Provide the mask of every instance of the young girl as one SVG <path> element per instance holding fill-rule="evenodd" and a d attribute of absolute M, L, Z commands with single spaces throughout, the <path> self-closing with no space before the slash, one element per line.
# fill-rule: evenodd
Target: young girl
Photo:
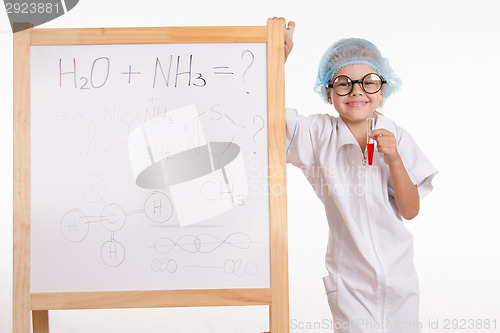
<path fill-rule="evenodd" d="M 420 332 L 418 312 L 419 302 L 418 280 L 413 261 L 413 238 L 402 222 L 402 217 L 408 220 L 418 215 L 420 200 L 432 190 L 431 181 L 437 171 L 420 150 L 410 135 L 391 120 L 377 112 L 384 100 L 400 87 L 400 80 L 376 47 L 367 40 L 352 38 L 337 41 L 326 52 L 320 62 L 315 90 L 325 102 L 333 105 L 339 117 L 319 113 L 308 117 L 299 116 L 295 110 L 287 109 L 286 114 L 287 138 L 287 162 L 300 167 L 324 205 L 329 225 L 329 238 L 326 256 L 326 267 L 329 274 L 323 278 L 336 332 Z M 368 165 L 366 152 L 367 134 L 377 142 L 372 165 Z M 294 25 L 289 25 L 286 31 L 286 57 L 291 49 L 291 41 Z M 375 119 L 375 129 L 368 133 L 367 120 L 370 116 Z"/>

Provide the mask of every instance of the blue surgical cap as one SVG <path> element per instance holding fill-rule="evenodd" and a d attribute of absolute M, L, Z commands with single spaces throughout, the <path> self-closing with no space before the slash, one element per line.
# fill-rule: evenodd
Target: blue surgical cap
<path fill-rule="evenodd" d="M 387 85 L 384 89 L 384 98 L 388 97 L 394 92 L 400 89 L 401 85 L 401 81 L 390 66 L 388 60 L 382 56 L 380 52 L 375 45 L 365 39 L 355 38 L 343 39 L 336 42 L 328 48 L 322 57 L 319 66 L 314 90 L 322 97 L 324 101 L 328 103 L 328 99 L 326 87 L 333 78 L 336 72 L 343 67 L 354 64 L 366 64 L 373 68 L 387 81 Z"/>

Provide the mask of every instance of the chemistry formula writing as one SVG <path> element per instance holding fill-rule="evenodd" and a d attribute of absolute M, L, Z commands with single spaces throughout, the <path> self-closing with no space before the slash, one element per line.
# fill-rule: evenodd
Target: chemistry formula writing
<path fill-rule="evenodd" d="M 68 86 L 82 90 L 103 88 L 107 85 L 111 75 L 122 81 L 129 85 L 133 85 L 139 81 L 143 80 L 154 88 L 176 88 L 181 86 L 186 87 L 204 87 L 210 83 L 210 78 L 207 83 L 207 75 L 197 71 L 200 66 L 197 66 L 193 54 L 186 55 L 188 56 L 172 55 L 164 57 L 156 57 L 149 61 L 149 71 L 140 70 L 136 68 L 141 66 L 135 66 L 129 63 L 127 68 L 115 68 L 109 57 L 105 56 L 98 57 L 93 60 L 90 69 L 85 70 L 81 69 L 76 57 L 68 60 L 60 58 L 58 66 L 59 70 L 59 87 Z M 231 76 L 235 74 L 234 71 L 227 66 L 213 66 L 207 69 L 214 76 Z M 242 58 L 250 57 L 250 62 L 243 72 L 242 78 L 245 82 L 245 75 L 253 64 L 255 56 L 249 49 L 242 51 Z"/>

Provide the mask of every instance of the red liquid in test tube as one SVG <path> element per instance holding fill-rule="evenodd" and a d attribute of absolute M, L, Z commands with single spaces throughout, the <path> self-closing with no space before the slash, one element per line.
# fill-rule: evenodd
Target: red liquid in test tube
<path fill-rule="evenodd" d="M 374 143 L 368 143 L 367 146 L 368 164 L 368 165 L 372 165 L 373 161 Z"/>
<path fill-rule="evenodd" d="M 370 131 L 374 130 L 374 127 L 375 119 L 371 117 L 367 119 L 367 145 L 366 149 L 368 162 L 368 165 L 372 165 L 373 161 L 374 145 L 374 140 L 370 135 Z"/>

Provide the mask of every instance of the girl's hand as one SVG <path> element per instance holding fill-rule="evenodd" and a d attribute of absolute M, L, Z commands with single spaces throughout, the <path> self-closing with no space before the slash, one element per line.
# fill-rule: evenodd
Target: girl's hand
<path fill-rule="evenodd" d="M 284 34 L 285 46 L 284 44 L 285 50 L 285 63 L 287 59 L 292 50 L 293 46 L 293 35 L 295 27 L 295 22 L 289 20 L 288 25 L 285 29 Z M 285 22 L 285 27 L 286 25 L 286 20 Z"/>
<path fill-rule="evenodd" d="M 285 60 L 286 63 L 286 61 L 293 48 L 293 35 L 295 28 L 295 22 L 291 21 L 288 22 L 288 26 L 287 27 L 286 20 L 286 19 L 282 17 L 278 18 L 279 17 L 274 17 L 271 19 L 276 20 L 284 20 L 285 24 L 284 37 Z"/>
<path fill-rule="evenodd" d="M 377 145 L 378 151 L 384 154 L 384 162 L 390 166 L 398 163 L 402 162 L 399 154 L 397 150 L 397 144 L 396 139 L 393 133 L 385 129 L 377 129 L 371 131 L 370 135 L 373 139 L 377 141 Z"/>

